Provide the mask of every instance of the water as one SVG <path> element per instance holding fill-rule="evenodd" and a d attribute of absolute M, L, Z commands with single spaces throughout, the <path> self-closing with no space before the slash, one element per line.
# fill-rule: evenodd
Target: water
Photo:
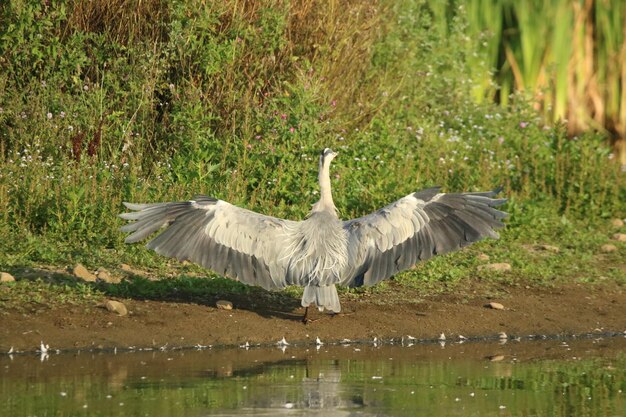
<path fill-rule="evenodd" d="M 626 338 L 609 338 L 572 341 L 555 340 L 536 342 L 480 343 L 420 344 L 409 347 L 360 345 L 278 349 L 272 348 L 190 350 L 111 353 L 52 354 L 46 357 L 32 355 L 0 356 L 0 416 L 7 416 L 242 416 L 504 416 L 626 416 Z"/>

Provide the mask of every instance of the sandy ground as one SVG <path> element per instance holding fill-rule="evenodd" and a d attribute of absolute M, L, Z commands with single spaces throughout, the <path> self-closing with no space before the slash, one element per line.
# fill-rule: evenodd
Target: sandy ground
<path fill-rule="evenodd" d="M 416 295 L 416 302 L 385 301 L 385 294 L 371 294 L 366 297 L 342 299 L 344 313 L 333 317 L 313 311 L 316 320 L 305 325 L 301 321 L 303 310 L 296 299 L 275 308 L 250 299 L 233 299 L 234 310 L 222 310 L 215 307 L 215 300 L 207 300 L 206 304 L 144 300 L 120 299 L 130 312 L 122 317 L 109 311 L 100 304 L 85 307 L 69 306 L 54 309 L 44 308 L 27 312 L 1 311 L 0 352 L 7 352 L 11 347 L 18 351 L 35 351 L 42 341 L 54 349 L 91 349 L 159 347 L 187 347 L 198 345 L 274 344 L 283 337 L 292 344 L 313 344 L 318 337 L 323 341 L 392 339 L 410 336 L 420 339 L 438 339 L 443 332 L 448 340 L 458 340 L 460 335 L 469 338 L 497 338 L 501 331 L 509 337 L 527 337 L 531 335 L 576 335 L 594 333 L 622 333 L 626 331 L 626 290 L 613 285 L 569 285 L 556 288 L 528 288 L 515 286 L 483 287 L 479 286 L 459 292 L 421 299 Z M 500 310 L 484 307 L 489 302 L 500 302 L 505 308 Z M 404 301 L 412 299 L 411 294 L 403 294 Z M 405 292 L 412 291 L 398 287 Z"/>

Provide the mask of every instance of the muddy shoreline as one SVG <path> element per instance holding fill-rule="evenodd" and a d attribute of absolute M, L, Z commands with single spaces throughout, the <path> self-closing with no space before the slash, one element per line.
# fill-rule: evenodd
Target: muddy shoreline
<path fill-rule="evenodd" d="M 443 333 L 448 343 L 464 340 L 497 340 L 506 336 L 507 340 L 598 336 L 621 335 L 626 331 L 626 292 L 620 286 L 574 284 L 552 288 L 500 287 L 496 290 L 488 287 L 467 288 L 463 291 L 423 298 L 415 294 L 415 302 L 395 301 L 386 294 L 376 294 L 366 297 L 341 300 L 346 313 L 333 317 L 317 313 L 318 320 L 305 325 L 300 321 L 303 311 L 294 304 L 271 307 L 245 299 L 233 300 L 234 310 L 219 310 L 209 301 L 205 304 L 148 300 L 118 299 L 128 307 L 128 315 L 121 317 L 103 307 L 102 303 L 86 306 L 64 306 L 48 309 L 44 307 L 28 312 L 2 311 L 2 325 L 0 329 L 0 351 L 36 352 L 42 342 L 54 350 L 68 351 L 89 350 L 151 350 L 200 347 L 274 345 L 284 337 L 291 346 L 315 345 L 317 338 L 327 344 L 338 343 L 345 339 L 357 342 L 372 342 L 374 338 L 385 343 L 399 343 L 411 340 L 425 342 L 438 341 Z M 484 307 L 490 302 L 500 302 L 505 308 L 500 310 Z M 403 288 L 402 300 L 411 299 L 410 290 Z"/>

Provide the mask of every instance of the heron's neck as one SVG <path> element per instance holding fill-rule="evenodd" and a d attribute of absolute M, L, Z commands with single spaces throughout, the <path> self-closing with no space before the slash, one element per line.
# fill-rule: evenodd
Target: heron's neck
<path fill-rule="evenodd" d="M 321 165 L 318 176 L 319 183 L 320 189 L 320 198 L 318 202 L 314 205 L 312 211 L 330 211 L 336 214 L 336 208 L 333 201 L 331 192 L 330 173 L 330 162 Z"/>

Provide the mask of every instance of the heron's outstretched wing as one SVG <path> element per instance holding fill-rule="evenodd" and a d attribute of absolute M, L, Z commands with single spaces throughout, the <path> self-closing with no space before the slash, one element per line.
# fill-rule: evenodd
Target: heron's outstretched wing
<path fill-rule="evenodd" d="M 183 260 L 189 260 L 221 274 L 237 279 L 246 284 L 260 286 L 266 289 L 274 289 L 286 286 L 286 271 L 288 259 L 283 259 L 279 256 L 280 244 L 293 229 L 297 222 L 275 218 L 237 207 L 224 201 L 204 196 L 196 196 L 193 200 L 182 202 L 174 202 L 150 204 L 138 204 L 124 203 L 126 207 L 135 212 L 119 214 L 121 218 L 136 221 L 121 227 L 122 232 L 134 232 L 124 240 L 128 243 L 133 243 L 141 240 L 164 228 L 156 237 L 148 242 L 147 247 L 162 255 Z"/>
<path fill-rule="evenodd" d="M 507 214 L 494 208 L 504 203 L 506 199 L 492 199 L 500 190 L 490 192 L 449 194 L 440 193 L 438 187 L 410 194 L 370 215 L 344 222 L 344 226 L 348 233 L 349 263 L 343 275 L 341 284 L 353 287 L 372 285 L 435 255 L 450 252 L 487 237 L 497 238 L 498 234 L 493 230 L 503 226 L 502 220 Z"/>

